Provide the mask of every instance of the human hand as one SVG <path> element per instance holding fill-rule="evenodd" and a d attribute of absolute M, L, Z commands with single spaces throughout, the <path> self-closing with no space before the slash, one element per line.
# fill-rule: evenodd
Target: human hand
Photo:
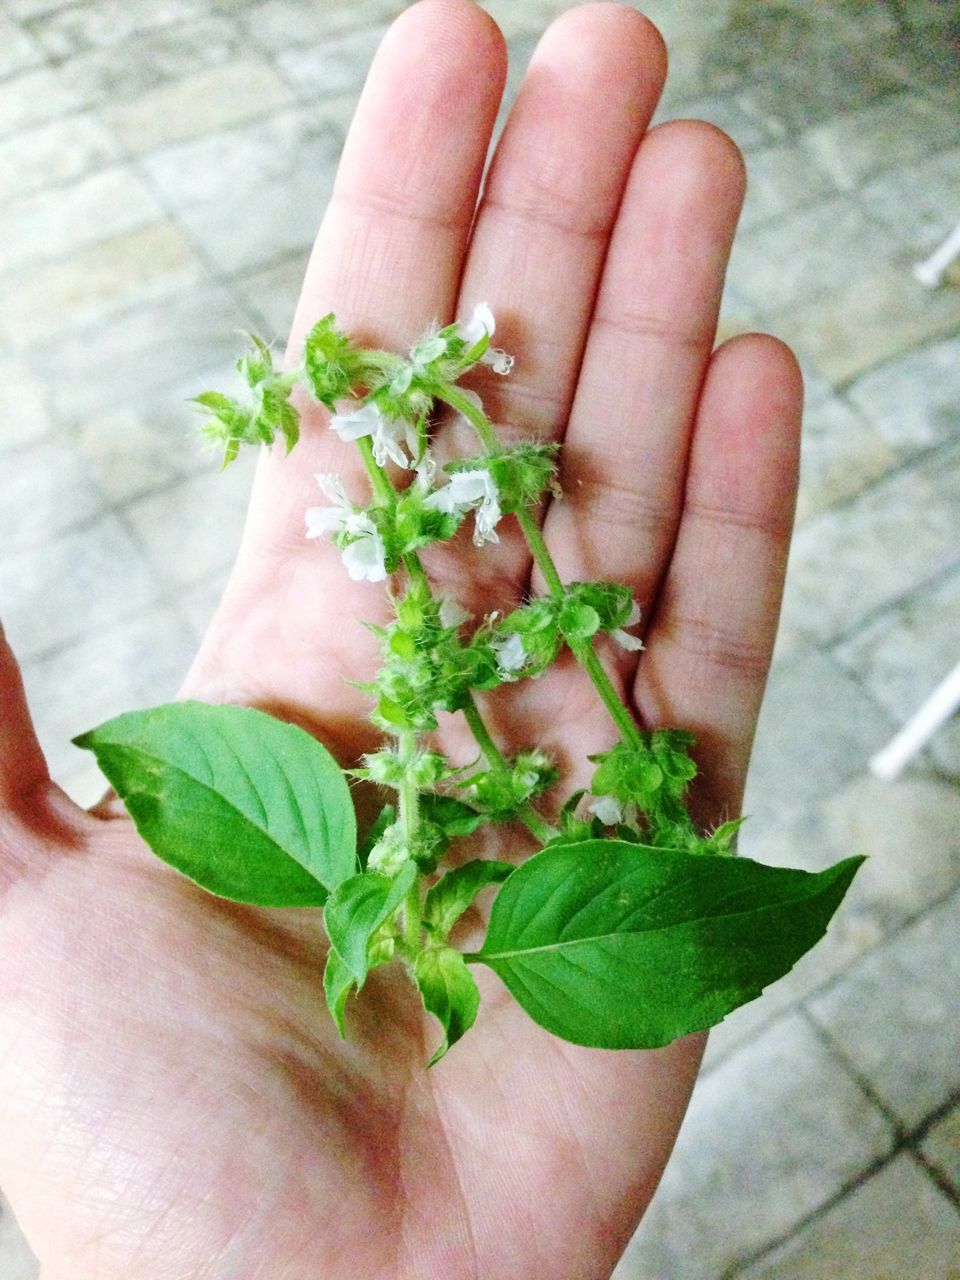
<path fill-rule="evenodd" d="M 486 970 L 477 974 L 484 997 L 475 1033 L 428 1073 L 422 1066 L 435 1035 L 412 990 L 386 967 L 372 973 L 341 1044 L 325 1010 L 320 980 L 326 943 L 315 912 L 260 910 L 214 899 L 149 855 L 115 804 L 80 812 L 47 779 L 9 650 L 0 647 L 0 1178 L 43 1265 L 43 1280 L 314 1280 L 319 1276 L 593 1280 L 612 1271 L 666 1163 L 700 1059 L 700 1036 L 649 1053 L 579 1049 L 535 1027 Z M 722 276 L 743 188 L 742 167 L 733 145 L 709 125 L 678 122 L 644 135 L 664 74 L 662 43 L 636 11 L 604 3 L 569 11 L 546 33 L 506 130 L 474 225 L 477 188 L 505 71 L 502 38 L 469 0 L 424 0 L 399 19 L 378 55 L 354 123 L 297 311 L 290 351 L 325 311 L 361 340 L 402 350 L 428 325 L 487 300 L 498 319 L 497 341 L 519 357 L 513 377 L 479 387 L 493 419 L 526 434 L 562 439 L 563 500 L 546 509 L 543 530 L 565 580 L 609 576 L 630 584 L 644 609 L 646 653 L 623 656 L 616 674 L 643 723 L 690 727 L 698 737 L 699 815 L 706 822 L 736 813 L 774 634 L 791 516 L 801 391 L 793 358 L 771 338 L 743 337 L 711 354 Z M 303 510 L 317 501 L 314 472 L 356 475 L 353 455 L 314 417 L 293 456 L 263 455 L 237 567 L 184 690 L 190 697 L 254 704 L 308 726 L 347 763 L 370 744 L 365 699 L 343 681 L 372 671 L 375 650 L 357 621 L 383 609 L 378 587 L 346 583 L 336 550 L 304 541 Z M 539 741 L 562 756 L 610 746 L 605 716 L 583 675 L 563 667 L 488 710 L 504 744 Z M 445 548 L 427 567 L 478 612 L 511 606 L 531 577 L 521 542 L 506 535 L 497 551 L 463 569 Z"/>

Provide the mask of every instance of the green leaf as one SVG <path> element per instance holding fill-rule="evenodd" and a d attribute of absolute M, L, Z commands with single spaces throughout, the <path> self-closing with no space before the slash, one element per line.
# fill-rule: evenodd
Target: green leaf
<path fill-rule="evenodd" d="M 609 1048 L 653 1048 L 714 1024 L 787 972 L 822 936 L 862 860 L 852 857 L 820 873 L 768 867 L 745 859 L 707 857 L 615 841 L 590 841 L 545 849 L 514 871 L 498 893 L 483 950 L 466 958 L 484 962 L 497 973 L 532 1018 L 553 1033 L 577 1044 Z"/>
<path fill-rule="evenodd" d="M 421 811 L 425 819 L 433 823 L 451 838 L 462 837 L 471 834 L 487 820 L 485 815 L 451 796 L 425 792 L 420 797 Z"/>
<path fill-rule="evenodd" d="M 362 986 L 370 966 L 368 952 L 371 939 L 378 929 L 401 904 L 407 891 L 416 879 L 418 871 L 416 864 L 409 860 L 393 878 L 376 871 L 368 871 L 355 875 L 344 881 L 333 891 L 325 906 L 324 920 L 331 942 L 358 986 Z"/>
<path fill-rule="evenodd" d="M 446 938 L 453 926 L 481 890 L 491 884 L 503 882 L 515 868 L 513 864 L 489 859 L 476 859 L 446 873 L 427 893 L 424 905 L 424 920 Z"/>
<path fill-rule="evenodd" d="M 329 891 L 356 870 L 356 827 L 352 801 L 343 773 L 329 752 L 305 731 L 254 709 L 183 701 L 120 716 L 76 738 L 74 743 L 95 753 L 98 764 L 123 801 L 141 836 L 156 854 L 208 890 L 223 897 L 256 905 L 291 906 L 323 905 Z"/>
<path fill-rule="evenodd" d="M 354 977 L 335 948 L 330 946 L 324 971 L 323 983 L 327 1006 L 336 1025 L 341 1039 L 345 1039 L 344 1012 L 347 999 L 355 984 Z"/>
<path fill-rule="evenodd" d="M 426 1009 L 439 1020 L 443 1029 L 443 1039 L 427 1065 L 432 1067 L 474 1023 L 480 1002 L 479 991 L 461 953 L 449 948 L 430 948 L 418 954 L 414 966 L 414 976 Z"/>

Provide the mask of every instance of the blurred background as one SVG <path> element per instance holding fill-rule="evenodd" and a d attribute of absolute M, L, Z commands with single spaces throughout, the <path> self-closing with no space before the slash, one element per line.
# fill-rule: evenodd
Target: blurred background
<path fill-rule="evenodd" d="M 653 0 L 642 7 L 668 38 L 672 70 L 659 117 L 706 117 L 730 133 L 746 154 L 750 186 L 723 311 L 721 337 L 760 326 L 792 342 L 806 371 L 808 398 L 799 517 L 777 654 L 751 772 L 742 849 L 759 860 L 817 868 L 854 852 L 871 855 L 828 938 L 784 980 L 716 1030 L 677 1151 L 648 1217 L 616 1273 L 619 1280 L 903 1280 L 960 1278 L 960 790 L 960 725 L 949 723 L 895 783 L 873 779 L 866 763 L 960 657 L 960 273 L 930 291 L 911 272 L 960 219 L 960 10 L 950 0 Z M 192 443 L 187 397 L 208 386 L 228 387 L 239 327 L 282 341 L 354 103 L 384 25 L 406 6 L 393 0 L 89 0 L 2 0 L 0 12 L 0 614 L 18 654 L 54 776 L 82 802 L 96 799 L 101 782 L 68 738 L 117 712 L 171 697 L 218 597 L 242 519 L 250 468 L 243 461 L 224 475 Z M 490 0 L 510 44 L 512 97 L 535 42 L 562 0 Z M 36 1271 L 9 1211 L 0 1207 L 0 1280 L 32 1280 Z"/>

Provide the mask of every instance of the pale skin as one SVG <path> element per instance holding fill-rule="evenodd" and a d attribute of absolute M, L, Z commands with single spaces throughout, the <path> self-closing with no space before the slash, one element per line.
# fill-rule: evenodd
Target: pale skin
<path fill-rule="evenodd" d="M 644 1211 L 670 1153 L 701 1058 L 701 1036 L 647 1053 L 571 1047 L 534 1026 L 487 971 L 476 972 L 484 997 L 476 1028 L 431 1072 L 423 1066 L 439 1035 L 396 969 L 378 970 L 348 1009 L 349 1041 L 341 1044 L 322 1004 L 323 929 L 315 913 L 246 909 L 209 896 L 148 853 L 115 801 L 82 812 L 48 779 L 10 649 L 0 646 L 0 1179 L 49 1280 L 590 1280 L 609 1275 Z M 393 26 L 371 68 L 292 326 L 291 360 L 307 327 L 328 311 L 366 343 L 404 350 L 432 320 L 448 321 L 486 300 L 499 320 L 495 342 L 518 356 L 511 379 L 474 379 L 495 421 L 523 434 L 562 439 L 564 499 L 544 508 L 543 531 L 565 581 L 604 576 L 631 584 L 644 610 L 645 654 L 620 655 L 613 671 L 641 724 L 690 727 L 698 737 L 697 814 L 708 823 L 736 814 L 777 623 L 795 488 L 801 384 L 794 358 L 776 339 L 749 334 L 713 350 L 717 303 L 745 180 L 736 147 L 713 127 L 690 121 L 647 129 L 665 74 L 662 40 L 637 11 L 606 2 L 569 10 L 545 33 L 511 116 L 476 214 L 479 181 L 506 68 L 503 39 L 491 20 L 468 0 L 421 0 Z M 383 612 L 380 588 L 348 583 L 335 550 L 304 541 L 303 510 L 320 499 L 312 475 L 337 470 L 360 497 L 360 462 L 314 412 L 293 455 L 261 458 L 245 534 L 226 595 L 184 687 L 188 696 L 253 704 L 307 725 L 348 764 L 372 742 L 363 699 L 342 678 L 370 676 L 376 652 L 356 620 Z M 609 721 L 583 673 L 568 665 L 485 705 L 493 732 L 505 750 L 542 741 L 567 762 L 613 742 Z M 428 558 L 427 569 L 470 608 L 508 607 L 530 584 L 530 563 L 513 534 L 497 548 Z"/>

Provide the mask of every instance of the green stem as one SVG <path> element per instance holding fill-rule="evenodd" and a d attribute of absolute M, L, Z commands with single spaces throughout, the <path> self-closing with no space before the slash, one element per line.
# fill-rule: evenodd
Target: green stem
<path fill-rule="evenodd" d="M 409 768 L 416 752 L 416 733 L 412 730 L 403 730 L 399 735 L 400 761 L 404 768 L 404 773 L 398 789 L 399 801 L 399 817 L 404 838 L 409 849 L 414 848 L 420 821 L 419 790 Z M 416 953 L 420 947 L 421 917 L 420 886 L 418 877 L 406 894 L 404 901 L 404 937 L 406 944 Z"/>
<path fill-rule="evenodd" d="M 488 764 L 493 770 L 505 773 L 509 768 L 508 762 L 492 738 L 483 720 L 475 701 L 471 697 L 462 712 Z M 518 813 L 518 817 L 535 837 L 544 843 L 555 837 L 559 832 L 527 801 Z"/>
<path fill-rule="evenodd" d="M 624 741 L 635 747 L 642 747 L 644 743 L 642 734 L 609 677 L 601 662 L 591 641 L 569 642 L 571 650 L 579 663 L 590 677 L 611 717 L 622 736 Z"/>
<path fill-rule="evenodd" d="M 381 505 L 389 505 L 393 500 L 395 491 L 387 475 L 377 464 L 373 454 L 372 440 L 368 437 L 361 437 L 356 441 L 376 498 Z"/>

